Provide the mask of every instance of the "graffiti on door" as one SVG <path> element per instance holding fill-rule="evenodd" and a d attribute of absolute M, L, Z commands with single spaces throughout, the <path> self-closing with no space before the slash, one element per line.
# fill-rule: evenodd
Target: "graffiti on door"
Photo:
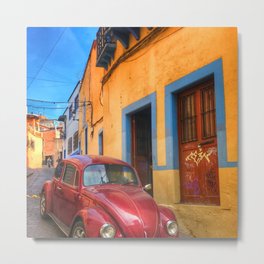
<path fill-rule="evenodd" d="M 209 158 L 212 153 L 216 151 L 216 149 L 214 148 L 209 148 L 207 151 L 203 152 L 202 148 L 199 148 L 197 152 L 197 150 L 193 151 L 187 156 L 185 160 L 187 161 L 191 161 L 195 162 L 196 166 L 198 166 L 200 162 L 204 159 L 206 159 L 209 164 L 210 162 L 210 158 Z"/>

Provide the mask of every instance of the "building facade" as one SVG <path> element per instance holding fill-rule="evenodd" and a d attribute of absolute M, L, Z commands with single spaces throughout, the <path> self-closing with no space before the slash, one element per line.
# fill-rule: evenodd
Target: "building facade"
<path fill-rule="evenodd" d="M 64 123 L 64 132 L 63 153 L 63 158 L 66 158 L 72 155 L 80 154 L 80 150 L 79 145 L 80 145 L 79 138 L 78 126 L 79 116 L 79 104 L 80 106 L 79 99 L 79 93 L 81 84 L 80 80 L 76 85 L 73 91 L 68 100 L 68 106 L 63 114 L 63 116 L 59 117 L 59 121 L 63 121 Z"/>
<path fill-rule="evenodd" d="M 33 114 L 27 114 L 27 168 L 35 169 L 36 168 L 41 168 L 42 166 L 42 157 L 43 145 L 42 134 L 40 130 L 39 122 L 41 118 L 41 116 Z"/>
<path fill-rule="evenodd" d="M 42 132 L 43 144 L 42 164 L 47 166 L 47 162 L 49 158 L 51 160 L 51 164 L 52 166 L 56 166 L 59 160 L 61 160 L 63 156 L 62 157 L 63 149 L 63 123 L 55 120 L 45 119 L 41 119 L 40 122 L 40 131 Z"/>
<path fill-rule="evenodd" d="M 79 120 L 79 136 L 81 144 L 81 154 L 98 154 L 103 155 L 103 96 L 102 85 L 101 81 L 104 75 L 104 69 L 96 67 L 97 53 L 97 41 L 95 40 L 90 51 L 83 77 L 82 83 L 80 89 L 79 95 L 80 99 Z"/>
<path fill-rule="evenodd" d="M 27 168 L 42 168 L 43 165 L 47 165 L 48 158 L 50 158 L 53 166 L 56 166 L 58 161 L 62 159 L 63 141 L 63 124 L 54 120 L 50 120 L 43 116 L 32 114 L 27 114 Z"/>
<path fill-rule="evenodd" d="M 93 121 L 91 127 L 87 118 L 87 133 L 84 124 L 79 123 L 79 134 L 87 136 L 88 154 L 102 154 L 122 159 L 130 163 L 136 168 L 143 185 L 151 183 L 153 188 L 150 193 L 158 203 L 174 207 L 178 220 L 194 237 L 237 237 L 237 188 L 238 166 L 238 101 L 237 97 L 238 83 L 238 53 L 236 28 L 172 28 L 100 28 L 90 54 L 83 80 L 80 96 L 91 102 L 94 120 L 102 120 L 98 122 Z M 88 117 L 92 109 L 87 108 L 82 110 Z M 81 153 L 86 154 L 85 144 L 81 144 Z M 94 85 L 89 83 L 95 78 Z"/>

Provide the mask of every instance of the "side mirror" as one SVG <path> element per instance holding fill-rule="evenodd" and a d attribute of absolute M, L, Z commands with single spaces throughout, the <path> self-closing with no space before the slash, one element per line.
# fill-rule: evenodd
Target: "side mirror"
<path fill-rule="evenodd" d="M 148 184 L 144 186 L 144 190 L 146 191 L 150 191 L 152 188 L 152 184 Z"/>

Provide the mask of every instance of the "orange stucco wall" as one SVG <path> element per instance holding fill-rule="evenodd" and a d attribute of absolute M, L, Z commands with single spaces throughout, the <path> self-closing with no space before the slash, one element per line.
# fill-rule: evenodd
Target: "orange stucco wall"
<path fill-rule="evenodd" d="M 81 153 L 84 154 L 85 152 L 85 128 L 88 127 L 88 154 L 99 154 L 98 141 L 98 134 L 103 125 L 103 121 L 104 120 L 100 121 L 103 116 L 103 92 L 101 89 L 101 80 L 104 74 L 105 70 L 101 68 L 96 67 L 96 41 L 94 41 L 90 53 L 87 63 L 83 78 L 79 96 L 81 102 L 88 101 L 92 101 L 92 106 L 87 103 L 86 108 L 82 106 L 80 107 L 79 124 L 79 137 L 81 141 Z M 84 113 L 84 108 L 86 111 L 85 118 L 83 117 Z"/>

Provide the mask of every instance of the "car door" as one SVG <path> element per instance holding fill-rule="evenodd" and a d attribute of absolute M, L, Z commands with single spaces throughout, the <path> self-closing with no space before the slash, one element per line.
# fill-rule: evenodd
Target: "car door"
<path fill-rule="evenodd" d="M 52 203 L 52 213 L 57 217 L 59 217 L 59 213 L 60 195 L 61 197 L 60 190 L 60 182 L 61 178 L 64 173 L 65 162 L 61 161 L 57 166 L 55 170 L 55 173 L 53 179 L 53 187 L 52 192 L 53 190 Z"/>
<path fill-rule="evenodd" d="M 80 207 L 80 201 L 81 199 L 79 185 L 80 187 L 79 178 L 80 172 L 77 167 L 73 164 L 71 163 L 67 163 L 65 167 L 64 173 L 59 186 L 60 188 L 59 192 L 60 192 L 59 218 L 65 225 L 70 226 L 75 215 L 78 211 Z"/>

